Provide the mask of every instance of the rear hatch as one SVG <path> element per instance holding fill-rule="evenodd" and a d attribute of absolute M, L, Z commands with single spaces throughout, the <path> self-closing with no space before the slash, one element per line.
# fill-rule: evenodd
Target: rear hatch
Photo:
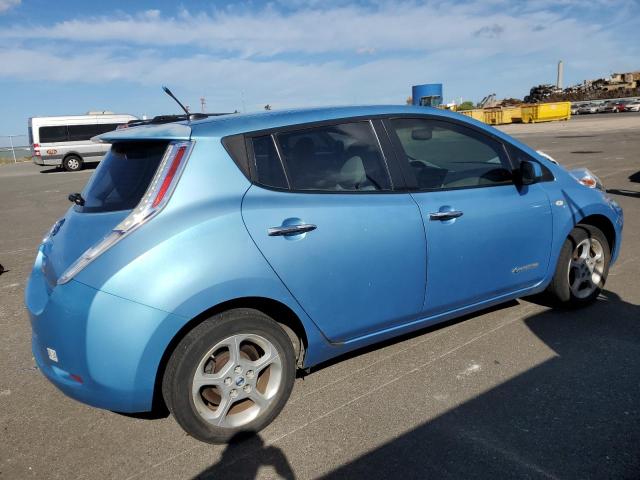
<path fill-rule="evenodd" d="M 60 223 L 56 225 L 42 246 L 43 260 L 43 268 L 48 284 L 52 287 L 63 273 L 90 248 L 98 243 L 123 221 L 140 202 L 156 173 L 169 143 L 168 139 L 154 140 L 140 140 L 125 137 L 117 140 L 99 165 L 82 192 L 82 200 L 70 208 Z"/>

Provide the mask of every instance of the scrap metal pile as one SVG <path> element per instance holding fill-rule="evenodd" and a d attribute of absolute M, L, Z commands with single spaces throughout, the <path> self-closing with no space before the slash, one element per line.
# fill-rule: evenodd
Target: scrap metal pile
<path fill-rule="evenodd" d="M 562 101 L 577 101 L 603 99 L 640 96 L 640 71 L 613 74 L 608 78 L 604 78 L 593 80 L 586 80 L 582 83 L 562 89 L 550 84 L 539 85 L 531 88 L 529 95 L 524 98 L 525 103 L 553 102 Z"/>

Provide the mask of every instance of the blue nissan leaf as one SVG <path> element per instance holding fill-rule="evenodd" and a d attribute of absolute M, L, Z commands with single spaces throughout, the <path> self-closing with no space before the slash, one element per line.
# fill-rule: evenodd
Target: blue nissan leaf
<path fill-rule="evenodd" d="M 623 216 L 621 208 L 605 193 L 599 180 L 588 170 L 569 172 L 550 159 L 495 129 L 455 113 L 422 107 L 373 106 L 280 111 L 144 124 L 107 133 L 97 138 L 113 145 L 82 192 L 69 196 L 74 205 L 54 225 L 40 246 L 25 294 L 33 332 L 32 350 L 41 372 L 66 395 L 90 405 L 119 412 L 144 412 L 164 404 L 187 433 L 207 443 L 225 442 L 238 433 L 260 431 L 278 415 L 289 397 L 297 372 L 350 351 L 518 297 L 544 292 L 560 307 L 582 307 L 596 299 L 620 250 Z"/>

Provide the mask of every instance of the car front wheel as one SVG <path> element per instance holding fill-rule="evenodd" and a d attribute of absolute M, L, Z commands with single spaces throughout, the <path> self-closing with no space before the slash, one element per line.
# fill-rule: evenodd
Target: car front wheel
<path fill-rule="evenodd" d="M 573 229 L 563 245 L 553 279 L 547 290 L 559 304 L 569 307 L 579 307 L 590 303 L 596 299 L 604 285 L 608 272 L 610 260 L 610 246 L 605 236 L 600 229 L 590 225 L 578 225 Z"/>
<path fill-rule="evenodd" d="M 210 443 L 225 443 L 238 435 L 257 432 L 271 423 L 283 408 L 290 394 L 295 379 L 296 363 L 292 341 L 282 328 L 271 318 L 258 311 L 250 309 L 235 309 L 209 318 L 189 332 L 177 346 L 169 360 L 163 379 L 163 396 L 168 407 L 176 420 L 187 433 L 199 440 Z"/>

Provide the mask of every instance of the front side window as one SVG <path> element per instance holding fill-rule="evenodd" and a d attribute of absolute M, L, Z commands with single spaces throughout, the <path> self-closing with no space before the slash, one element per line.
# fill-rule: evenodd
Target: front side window
<path fill-rule="evenodd" d="M 503 185 L 512 183 L 512 175 L 502 144 L 463 126 L 435 120 L 408 118 L 406 119 L 392 119 L 390 123 L 398 139 L 404 154 L 404 159 L 409 165 L 409 172 L 414 175 L 418 190 L 431 190 Z"/>
<path fill-rule="evenodd" d="M 370 122 L 354 122 L 279 133 L 275 136 L 287 173 L 291 190 L 339 191 L 383 191 L 391 189 L 391 183 L 386 164 Z"/>
<path fill-rule="evenodd" d="M 536 160 L 532 158 L 527 154 L 519 149 L 511 145 L 507 147 L 511 159 L 515 167 L 519 169 L 520 167 L 520 163 L 524 160 L 535 162 L 539 164 L 541 168 L 543 173 L 542 177 L 542 181 L 551 181 L 556 180 L 552 172 L 545 166 Z"/>

